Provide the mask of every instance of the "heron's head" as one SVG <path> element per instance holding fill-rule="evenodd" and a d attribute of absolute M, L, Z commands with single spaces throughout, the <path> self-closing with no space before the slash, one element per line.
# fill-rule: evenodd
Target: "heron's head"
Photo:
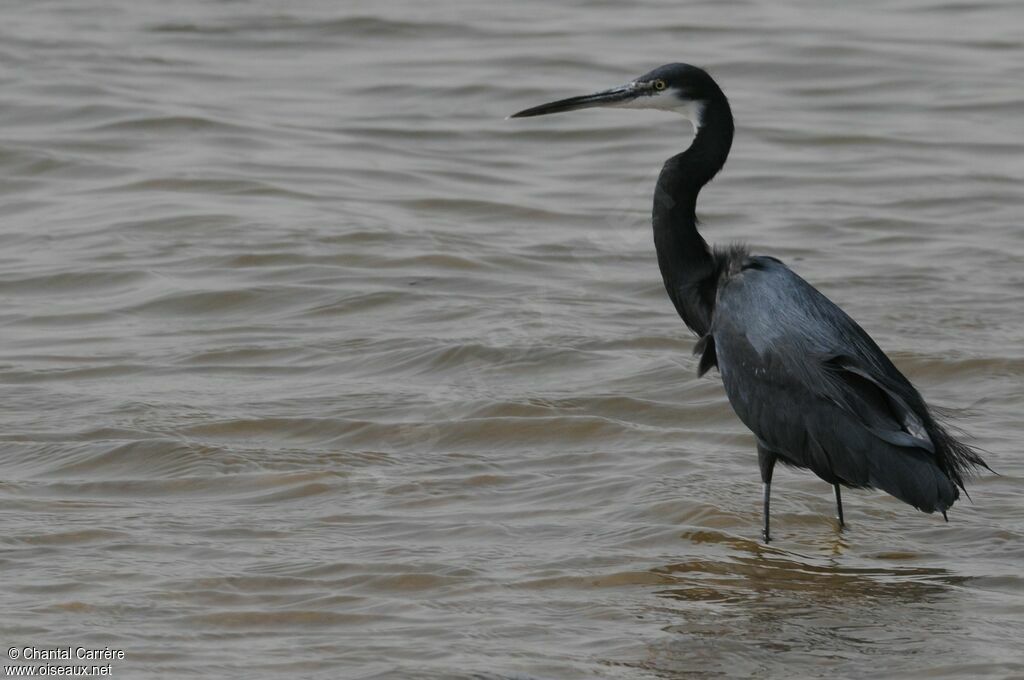
<path fill-rule="evenodd" d="M 608 107 L 665 110 L 682 114 L 691 122 L 696 130 L 701 127 L 705 110 L 709 103 L 725 98 L 717 84 L 703 69 L 688 64 L 674 63 L 661 66 L 624 85 L 593 94 L 572 97 L 530 108 L 513 114 L 511 118 L 536 116 L 593 107 Z"/>

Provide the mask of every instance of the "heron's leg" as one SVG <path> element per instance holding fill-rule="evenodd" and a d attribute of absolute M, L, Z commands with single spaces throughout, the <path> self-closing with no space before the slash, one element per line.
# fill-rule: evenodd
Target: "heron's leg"
<path fill-rule="evenodd" d="M 769 450 L 762 444 L 758 441 L 758 458 L 763 484 L 763 517 L 764 521 L 763 534 L 763 538 L 766 544 L 770 542 L 770 493 L 772 476 L 777 457 L 775 453 Z"/>
<path fill-rule="evenodd" d="M 834 486 L 837 509 L 837 516 L 840 529 L 845 527 L 840 484 L 836 483 Z"/>
<path fill-rule="evenodd" d="M 763 518 L 764 524 L 762 532 L 763 539 L 766 544 L 770 543 L 770 494 L 771 482 L 763 482 Z"/>

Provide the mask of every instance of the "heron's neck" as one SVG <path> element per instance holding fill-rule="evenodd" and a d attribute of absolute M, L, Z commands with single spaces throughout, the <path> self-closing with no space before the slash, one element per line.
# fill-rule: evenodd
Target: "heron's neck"
<path fill-rule="evenodd" d="M 669 295 L 687 326 L 702 336 L 709 328 L 717 278 L 717 268 L 713 254 L 697 230 L 696 201 L 701 188 L 722 168 L 728 155 L 733 136 L 733 120 L 728 102 L 724 95 L 705 104 L 702 122 L 689 149 L 667 160 L 656 184 L 653 214 L 654 237 L 660 269 Z"/>

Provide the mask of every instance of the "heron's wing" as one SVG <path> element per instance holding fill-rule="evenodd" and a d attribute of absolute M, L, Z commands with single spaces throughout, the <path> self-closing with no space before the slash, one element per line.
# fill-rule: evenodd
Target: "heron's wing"
<path fill-rule="evenodd" d="M 864 331 L 821 293 L 777 261 L 751 257 L 751 263 L 720 288 L 712 329 L 719 369 L 735 412 L 763 443 L 793 464 L 810 468 L 825 480 L 881 488 L 923 510 L 944 509 L 954 501 L 958 493 L 936 462 L 936 446 L 926 425 L 931 421 L 919 394 Z"/>
<path fill-rule="evenodd" d="M 819 394 L 858 419 L 866 428 L 879 438 L 897 446 L 921 448 L 935 454 L 935 448 L 920 417 L 907 402 L 908 398 L 913 399 L 916 395 L 907 394 L 888 372 L 883 373 L 862 359 L 845 354 L 814 357 L 815 363 L 820 364 L 823 380 L 815 385 Z"/>
<path fill-rule="evenodd" d="M 830 300 L 774 258 L 754 257 L 723 289 L 717 308 L 713 336 L 748 348 L 757 355 L 744 358 L 745 364 L 758 367 L 745 380 L 767 379 L 779 381 L 828 401 L 851 416 L 879 438 L 897 446 L 920 448 L 935 453 L 924 423 L 927 412 L 920 395 L 863 329 Z M 742 336 L 742 342 L 736 343 L 736 336 Z"/>

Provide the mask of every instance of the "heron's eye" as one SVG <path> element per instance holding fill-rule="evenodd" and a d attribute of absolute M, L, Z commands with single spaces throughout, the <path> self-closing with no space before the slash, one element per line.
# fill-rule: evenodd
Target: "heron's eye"
<path fill-rule="evenodd" d="M 654 89 L 658 91 L 662 91 L 666 88 L 666 84 L 663 80 L 659 79 L 653 82 Z"/>

